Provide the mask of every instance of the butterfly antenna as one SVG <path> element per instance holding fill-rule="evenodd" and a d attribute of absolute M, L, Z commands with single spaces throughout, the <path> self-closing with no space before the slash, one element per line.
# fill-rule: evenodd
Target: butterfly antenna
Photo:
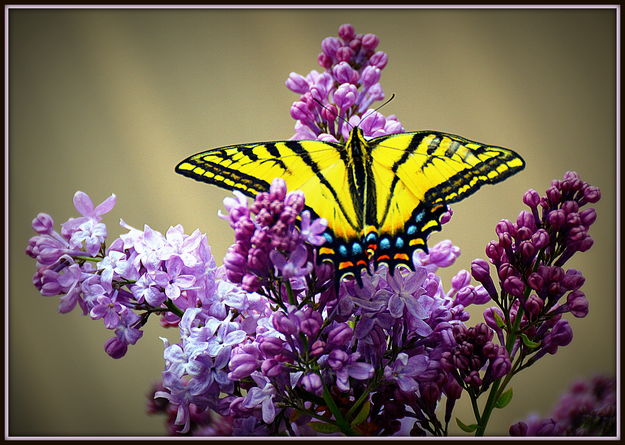
<path fill-rule="evenodd" d="M 316 102 L 323 108 L 331 113 L 333 112 L 320 101 L 317 99 L 313 97 L 312 99 Z M 349 122 L 349 121 L 342 116 L 337 114 L 337 118 L 338 117 L 342 120 L 348 125 L 353 128 L 353 127 Z"/>
<path fill-rule="evenodd" d="M 395 98 L 395 94 L 393 93 L 389 99 L 366 115 L 361 119 L 361 121 L 365 119 L 367 117 L 380 109 L 389 103 Z"/>

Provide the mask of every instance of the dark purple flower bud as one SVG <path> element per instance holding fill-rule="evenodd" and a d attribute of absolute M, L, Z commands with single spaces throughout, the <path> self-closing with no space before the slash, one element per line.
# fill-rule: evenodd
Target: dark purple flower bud
<path fill-rule="evenodd" d="M 318 312 L 312 313 L 318 317 L 312 316 L 300 321 L 300 327 L 301 331 L 310 338 L 314 338 L 318 333 L 322 323 L 321 316 Z"/>
<path fill-rule="evenodd" d="M 260 277 L 250 273 L 246 273 L 243 277 L 241 281 L 243 289 L 247 292 L 254 292 L 259 289 L 261 281 Z"/>
<path fill-rule="evenodd" d="M 317 356 L 321 355 L 325 351 L 326 345 L 326 343 L 320 340 L 316 340 L 311 346 L 310 354 L 313 356 Z"/>
<path fill-rule="evenodd" d="M 448 398 L 456 400 L 460 398 L 462 394 L 462 388 L 457 382 L 454 378 L 447 378 L 444 388 L 444 391 Z"/>
<path fill-rule="evenodd" d="M 545 247 L 549 244 L 550 240 L 549 235 L 547 231 L 543 229 L 539 229 L 532 235 L 531 239 L 532 243 L 536 249 L 541 249 Z"/>
<path fill-rule="evenodd" d="M 322 118 L 328 123 L 333 123 L 337 117 L 338 115 L 338 111 L 337 107 L 333 104 L 329 104 L 322 108 L 321 113 Z"/>
<path fill-rule="evenodd" d="M 569 241 L 580 241 L 586 238 L 587 236 L 587 230 L 585 226 L 581 225 L 573 227 L 569 230 L 568 235 L 567 237 Z"/>
<path fill-rule="evenodd" d="M 338 32 L 339 37 L 344 41 L 347 42 L 351 41 L 355 36 L 356 35 L 354 27 L 350 24 L 344 24 L 339 27 Z"/>
<path fill-rule="evenodd" d="M 323 52 L 318 55 L 317 61 L 320 66 L 326 69 L 330 69 L 333 63 L 332 58 L 331 58 L 324 53 Z"/>
<path fill-rule="evenodd" d="M 524 293 L 525 289 L 525 285 L 521 279 L 515 276 L 509 276 L 504 280 L 503 285 L 504 290 L 510 294 L 516 297 L 522 297 Z"/>
<path fill-rule="evenodd" d="M 513 223 L 510 221 L 506 219 L 501 219 L 497 224 L 495 228 L 496 235 L 500 235 L 504 233 L 508 233 L 512 236 L 516 235 L 516 229 Z"/>
<path fill-rule="evenodd" d="M 578 213 L 568 213 L 567 216 L 566 220 L 566 224 L 570 226 L 578 226 L 582 224 L 581 218 L 580 217 Z"/>
<path fill-rule="evenodd" d="M 585 279 L 581 272 L 574 269 L 568 269 L 562 281 L 562 285 L 568 290 L 576 290 L 580 288 L 584 283 Z"/>
<path fill-rule="evenodd" d="M 555 346 L 555 349 L 549 348 L 549 353 L 554 354 L 558 346 L 565 346 L 569 344 L 572 340 L 573 336 L 572 330 L 569 324 L 566 320 L 559 320 L 554 326 L 548 335 L 548 339 L 549 340 L 545 339 L 545 343 L 548 343 L 551 347 Z"/>
<path fill-rule="evenodd" d="M 517 220 L 517 226 L 519 227 L 523 227 L 531 229 L 533 231 L 535 228 L 535 222 L 533 214 L 528 211 L 524 210 L 519 213 Z"/>
<path fill-rule="evenodd" d="M 533 231 L 530 229 L 526 227 L 521 227 L 519 228 L 518 228 L 516 236 L 519 241 L 527 240 L 531 239 L 532 234 L 533 236 Z"/>
<path fill-rule="evenodd" d="M 440 219 L 440 224 L 443 225 L 449 222 L 450 221 L 453 214 L 453 209 L 452 211 L 451 207 L 447 206 L 447 211 L 444 213 L 442 215 Z"/>
<path fill-rule="evenodd" d="M 360 38 L 357 35 L 357 37 L 350 41 L 348 47 L 353 50 L 353 54 L 358 54 L 359 50 L 360 51 L 362 43 Z"/>
<path fill-rule="evenodd" d="M 456 304 L 460 304 L 465 307 L 472 305 L 475 299 L 475 292 L 473 286 L 466 286 L 458 291 L 455 297 Z"/>
<path fill-rule="evenodd" d="M 525 303 L 525 310 L 532 319 L 539 315 L 542 310 L 544 306 L 544 301 L 540 297 L 535 294 L 531 294 L 528 298 Z"/>
<path fill-rule="evenodd" d="M 429 406 L 435 406 L 439 400 L 441 396 L 441 391 L 438 385 L 434 383 L 428 382 L 420 385 L 420 390 L 421 396 L 425 402 Z"/>
<path fill-rule="evenodd" d="M 348 46 L 342 46 L 337 50 L 336 54 L 336 58 L 339 63 L 346 63 L 350 61 L 354 54 L 354 50 Z M 345 82 L 345 80 L 340 80 L 340 82 Z M 335 78 L 336 76 L 336 71 L 335 73 Z"/>
<path fill-rule="evenodd" d="M 515 276 L 517 277 L 519 276 L 519 272 L 509 263 L 502 263 L 498 268 L 498 274 L 499 278 L 503 281 L 507 278 L 511 276 Z"/>
<path fill-rule="evenodd" d="M 32 228 L 38 233 L 43 235 L 52 233 L 54 224 L 54 222 L 51 216 L 45 213 L 39 213 L 32 221 Z"/>
<path fill-rule="evenodd" d="M 579 206 L 577 202 L 571 200 L 567 200 L 569 201 L 565 201 L 562 205 L 561 208 L 567 215 L 571 213 L 577 213 L 579 209 Z"/>
<path fill-rule="evenodd" d="M 475 259 L 471 264 L 471 273 L 474 279 L 481 283 L 485 281 L 491 280 L 490 274 L 489 265 L 485 260 L 481 259 Z"/>
<path fill-rule="evenodd" d="M 588 301 L 585 296 L 583 292 L 579 290 L 576 290 L 568 294 L 567 299 L 567 303 L 569 310 L 573 316 L 577 318 L 581 318 L 585 317 L 588 313 Z"/>
<path fill-rule="evenodd" d="M 495 379 L 501 378 L 509 373 L 511 369 L 511 362 L 504 348 L 501 348 L 502 354 L 492 360 L 490 365 L 492 377 Z"/>
<path fill-rule="evenodd" d="M 584 191 L 584 198 L 585 202 L 591 203 L 595 203 L 599 201 L 601 197 L 601 193 L 599 188 L 594 186 L 588 186 Z"/>
<path fill-rule="evenodd" d="M 275 356 L 283 352 L 283 347 L 284 341 L 276 337 L 263 337 L 261 342 L 259 346 L 260 351 L 264 354 L 266 358 L 270 358 Z"/>
<path fill-rule="evenodd" d="M 560 200 L 562 196 L 562 194 L 559 189 L 553 186 L 547 189 L 546 194 L 547 197 L 550 203 L 553 205 L 557 204 Z"/>
<path fill-rule="evenodd" d="M 577 246 L 577 250 L 581 252 L 584 252 L 590 249 L 594 243 L 594 242 L 590 236 L 587 236 L 587 237 L 580 241 Z"/>
<path fill-rule="evenodd" d="M 511 247 L 513 241 L 511 236 L 510 233 L 506 232 L 505 233 L 499 234 L 498 239 L 499 237 L 499 242 L 500 246 L 504 249 Z"/>
<path fill-rule="evenodd" d="M 347 353 L 338 349 L 334 349 L 329 355 L 327 361 L 328 365 L 333 369 L 341 369 L 346 361 L 350 358 Z"/>
<path fill-rule="evenodd" d="M 596 219 L 596 210 L 593 208 L 587 208 L 589 209 L 585 209 L 579 213 L 580 219 L 581 219 L 581 223 L 587 227 L 588 227 L 594 223 Z"/>
<path fill-rule="evenodd" d="M 556 229 L 558 229 L 564 225 L 566 221 L 566 215 L 564 211 L 560 209 L 556 210 L 550 211 L 547 217 L 547 221 L 550 225 Z"/>
<path fill-rule="evenodd" d="M 228 378 L 232 380 L 240 380 L 249 376 L 257 369 L 258 363 L 257 357 L 253 354 L 243 353 L 234 353 L 229 363 L 229 369 L 232 371 L 228 374 Z"/>
<path fill-rule="evenodd" d="M 274 314 L 272 319 L 272 323 L 275 329 L 280 332 L 286 335 L 291 335 L 297 333 L 299 329 L 295 320 L 292 319 L 282 312 L 278 312 Z"/>
<path fill-rule="evenodd" d="M 478 387 L 482 385 L 482 379 L 481 379 L 478 371 L 471 371 L 469 375 L 468 375 L 463 379 L 466 384 L 476 387 Z"/>
<path fill-rule="evenodd" d="M 264 360 L 261 366 L 261 370 L 264 375 L 271 378 L 276 377 L 284 372 L 285 370 L 284 366 L 281 363 L 274 359 L 268 359 Z"/>
<path fill-rule="evenodd" d="M 351 339 L 353 335 L 353 331 L 351 327 L 346 323 L 341 323 L 335 327 L 328 333 L 328 337 L 327 341 L 329 345 L 336 346 L 341 346 L 347 344 Z"/>
<path fill-rule="evenodd" d="M 525 240 L 520 243 L 518 248 L 521 254 L 521 256 L 524 260 L 528 260 L 532 258 L 533 258 L 536 253 L 536 249 L 530 240 Z"/>
<path fill-rule="evenodd" d="M 335 37 L 328 37 L 323 39 L 321 43 L 321 47 L 323 52 L 329 59 L 335 58 L 337 50 L 342 46 L 341 42 Z"/>
<path fill-rule="evenodd" d="M 319 375 L 313 373 L 309 373 L 302 377 L 301 382 L 305 390 L 311 393 L 316 394 L 320 394 L 322 390 L 322 383 Z"/>
<path fill-rule="evenodd" d="M 509 435 L 512 436 L 523 437 L 527 436 L 528 430 L 528 426 L 524 421 L 523 423 L 522 421 L 517 423 L 510 426 L 509 431 Z"/>
<path fill-rule="evenodd" d="M 503 252 L 503 248 L 499 245 L 499 243 L 495 241 L 492 241 L 487 244 L 485 251 L 486 255 L 496 264 L 500 263 L 501 256 Z"/>
<path fill-rule="evenodd" d="M 114 359 L 118 359 L 123 357 L 127 353 L 128 345 L 124 341 L 117 337 L 114 337 L 107 339 L 104 345 L 104 349 L 107 354 Z"/>
<path fill-rule="evenodd" d="M 540 201 L 540 196 L 537 191 L 533 189 L 529 189 L 523 196 L 523 202 L 531 208 L 535 208 L 539 205 Z"/>
<path fill-rule="evenodd" d="M 376 49 L 379 43 L 379 39 L 375 34 L 367 33 L 362 38 L 362 46 L 368 50 L 372 51 Z"/>
<path fill-rule="evenodd" d="M 369 61 L 369 65 L 374 66 L 382 70 L 387 65 L 388 61 L 388 55 L 385 53 L 381 51 L 377 51 L 370 57 Z"/>

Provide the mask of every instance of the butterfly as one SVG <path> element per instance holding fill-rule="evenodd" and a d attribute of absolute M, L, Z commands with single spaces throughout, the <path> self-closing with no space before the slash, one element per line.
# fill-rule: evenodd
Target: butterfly
<path fill-rule="evenodd" d="M 179 174 L 231 190 L 238 190 L 249 196 L 268 191 L 272 180 L 277 177 L 284 178 L 288 190 L 300 190 L 304 192 L 307 207 L 315 217 L 326 218 L 329 227 L 324 234 L 326 242 L 318 248 L 318 262 L 328 261 L 335 264 L 337 281 L 352 275 L 361 285 L 361 273 L 372 261 L 376 270 L 379 264 L 386 263 L 392 273 L 397 265 L 404 265 L 413 270 L 412 255 L 416 248 L 428 252 L 426 241 L 432 231 L 441 229 L 441 217 L 447 210 L 447 205 L 464 199 L 484 185 L 500 182 L 524 168 L 525 161 L 514 151 L 469 140 L 456 135 L 435 131 L 421 131 L 392 134 L 367 140 L 360 128 L 354 126 L 345 144 L 312 140 L 291 140 L 231 145 L 198 153 L 180 162 L 174 170 Z"/>

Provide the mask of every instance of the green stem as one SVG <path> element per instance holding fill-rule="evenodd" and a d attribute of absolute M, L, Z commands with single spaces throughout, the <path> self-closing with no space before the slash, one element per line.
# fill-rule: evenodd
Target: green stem
<path fill-rule="evenodd" d="M 491 414 L 495 406 L 499 392 L 499 389 L 503 378 L 499 378 L 493 383 L 484 410 L 480 419 L 478 422 L 478 427 L 475 433 L 475 436 L 483 436 Z M 519 330 L 520 324 L 523 314 L 523 309 L 520 304 L 513 325 L 509 331 L 506 341 L 506 349 L 509 355 L 517 338 L 517 333 Z M 509 382 L 508 378 L 505 383 Z M 527 293 L 529 294 L 529 289 Z"/>
<path fill-rule="evenodd" d="M 184 314 L 182 310 L 175 305 L 169 298 L 165 302 L 166 307 L 173 313 L 179 317 L 182 318 L 183 314 Z"/>
<path fill-rule="evenodd" d="M 74 259 L 79 260 L 85 261 L 100 262 L 104 259 L 102 258 L 91 257 L 81 256 L 73 256 Z"/>
<path fill-rule="evenodd" d="M 323 383 L 323 397 L 330 410 L 334 416 L 337 425 L 345 435 L 350 436 L 355 436 L 355 433 L 347 422 L 338 408 L 329 391 L 327 386 Z"/>

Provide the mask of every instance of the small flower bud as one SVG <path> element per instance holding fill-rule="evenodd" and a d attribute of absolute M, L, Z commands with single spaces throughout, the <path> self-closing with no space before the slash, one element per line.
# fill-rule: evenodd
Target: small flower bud
<path fill-rule="evenodd" d="M 536 249 L 541 249 L 545 247 L 549 244 L 550 240 L 549 235 L 547 231 L 543 229 L 539 229 L 532 235 L 531 239 L 533 244 Z"/>
<path fill-rule="evenodd" d="M 560 210 L 554 210 L 549 213 L 547 217 L 547 221 L 550 225 L 556 229 L 558 229 L 564 225 L 566 220 L 566 215 L 563 210 L 559 209 Z"/>
<path fill-rule="evenodd" d="M 586 202 L 591 203 L 595 203 L 599 201 L 601 197 L 601 193 L 599 188 L 594 186 L 588 186 L 584 191 L 584 198 Z"/>
<path fill-rule="evenodd" d="M 582 291 L 577 290 L 570 293 L 567 297 L 567 304 L 572 315 L 577 318 L 581 318 L 585 317 L 588 313 L 588 301 Z"/>
<path fill-rule="evenodd" d="M 32 221 L 32 228 L 38 233 L 43 235 L 52 233 L 54 224 L 54 222 L 51 216 L 45 213 L 39 213 Z"/>
<path fill-rule="evenodd" d="M 115 359 L 121 358 L 126 354 L 128 347 L 126 343 L 117 337 L 114 337 L 107 339 L 104 345 L 104 349 L 107 354 L 111 357 Z"/>
<path fill-rule="evenodd" d="M 388 55 L 382 51 L 378 51 L 373 54 L 369 60 L 369 65 L 374 66 L 382 70 L 387 65 L 388 61 Z"/>
<path fill-rule="evenodd" d="M 562 193 L 556 187 L 552 186 L 552 187 L 548 188 L 546 192 L 546 195 L 550 203 L 553 205 L 557 204 L 560 200 L 562 196 Z"/>
<path fill-rule="evenodd" d="M 537 191 L 533 189 L 529 189 L 523 196 L 523 202 L 531 208 L 535 208 L 539 205 L 540 201 L 540 197 Z"/>
<path fill-rule="evenodd" d="M 339 27 L 338 32 L 339 37 L 343 40 L 343 41 L 348 42 L 354 38 L 356 34 L 355 31 L 354 27 L 350 24 L 344 24 Z"/>
<path fill-rule="evenodd" d="M 579 206 L 577 202 L 571 200 L 567 200 L 569 201 L 565 201 L 562 205 L 561 208 L 566 214 L 573 213 L 577 213 L 579 209 Z"/>
<path fill-rule="evenodd" d="M 337 50 L 342 46 L 340 40 L 335 37 L 328 37 L 323 39 L 321 43 L 321 47 L 324 55 L 326 55 L 330 59 L 335 59 Z"/>
<path fill-rule="evenodd" d="M 354 54 L 354 50 L 348 46 L 341 46 L 336 52 L 336 58 L 339 63 L 346 63 L 350 61 Z M 339 78 L 336 73 L 335 71 L 335 77 Z M 344 79 L 339 81 L 344 82 Z"/>
<path fill-rule="evenodd" d="M 379 38 L 374 34 L 367 33 L 369 34 L 365 34 L 362 38 L 362 46 L 368 50 L 372 51 L 376 49 L 379 43 Z"/>
<path fill-rule="evenodd" d="M 309 85 L 307 80 L 301 75 L 291 71 L 288 78 L 284 84 L 292 91 L 299 94 L 303 94 L 309 91 Z"/>
<path fill-rule="evenodd" d="M 262 373 L 268 377 L 272 378 L 277 376 L 283 373 L 284 369 L 283 365 L 275 359 L 268 359 L 263 361 L 261 368 Z"/>
<path fill-rule="evenodd" d="M 521 279 L 515 276 L 510 276 L 504 280 L 503 285 L 504 290 L 510 294 L 516 297 L 522 297 L 524 293 L 525 289 L 525 285 Z"/>
<path fill-rule="evenodd" d="M 303 376 L 301 382 L 305 390 L 314 394 L 320 394 L 322 391 L 322 383 L 320 378 L 317 374 L 311 373 Z"/>
<path fill-rule="evenodd" d="M 345 344 L 350 340 L 353 335 L 353 330 L 347 323 L 341 323 L 332 329 L 328 334 L 328 344 L 334 346 L 341 346 Z"/>
<path fill-rule="evenodd" d="M 587 227 L 588 227 L 594 223 L 596 219 L 596 210 L 593 208 L 589 208 L 580 212 L 579 214 L 581 221 L 581 223 Z"/>
<path fill-rule="evenodd" d="M 535 294 L 531 294 L 528 298 L 525 303 L 525 309 L 528 314 L 533 318 L 537 317 L 543 309 L 544 305 L 544 301 L 539 297 Z"/>

